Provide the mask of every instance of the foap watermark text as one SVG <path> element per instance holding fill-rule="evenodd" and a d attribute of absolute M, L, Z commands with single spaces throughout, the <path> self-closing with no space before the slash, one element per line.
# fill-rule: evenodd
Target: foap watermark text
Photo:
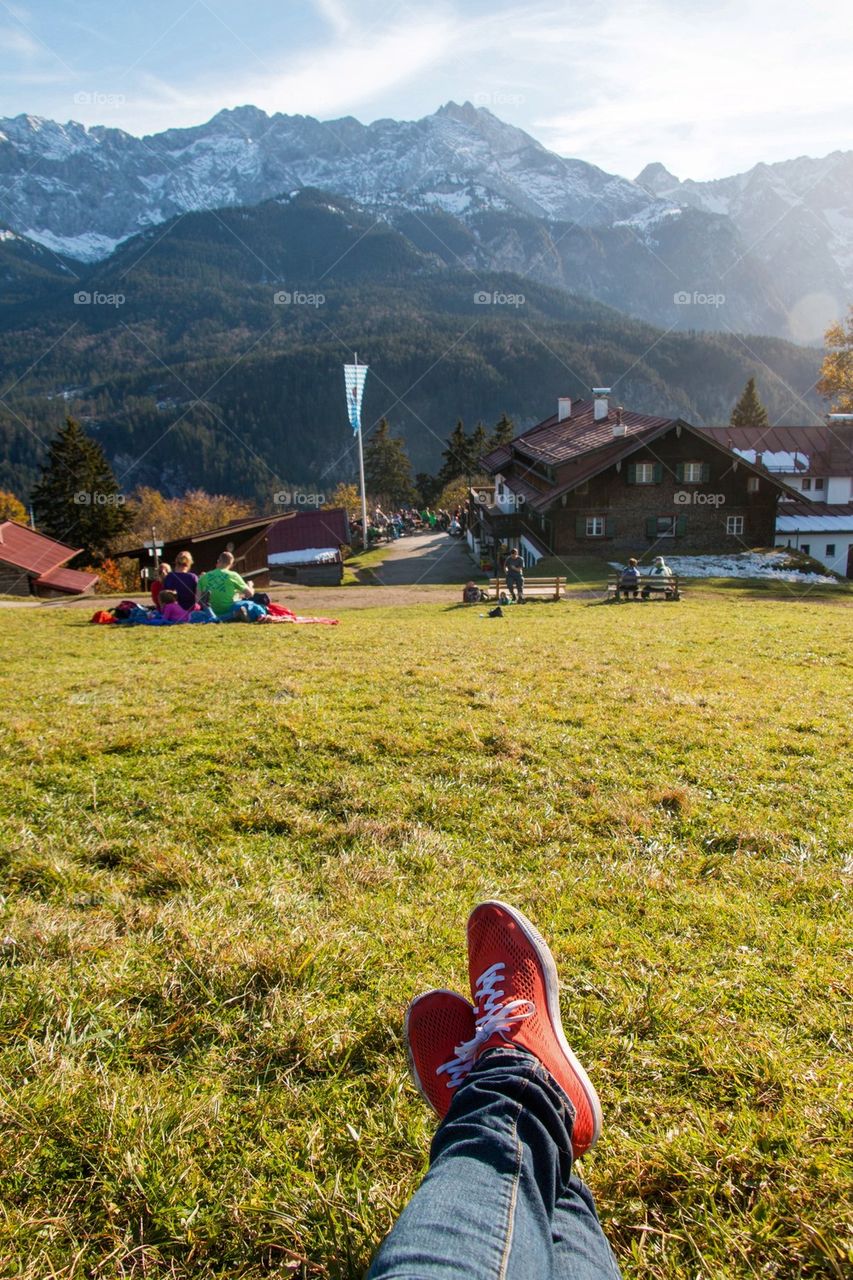
<path fill-rule="evenodd" d="M 299 489 L 286 489 L 276 492 L 273 497 L 275 505 L 288 506 L 321 507 L 326 503 L 326 495 L 322 492 Z"/>
<path fill-rule="evenodd" d="M 726 301 L 725 293 L 706 293 L 694 290 L 695 291 L 677 291 L 673 296 L 673 300 L 676 305 L 690 305 L 719 307 L 725 305 Z"/>
<path fill-rule="evenodd" d="M 678 506 L 695 505 L 705 505 L 717 507 L 725 504 L 726 498 L 724 494 L 716 493 L 708 493 L 698 490 L 681 490 L 675 492 L 673 496 L 673 503 Z"/>
<path fill-rule="evenodd" d="M 276 305 L 310 306 L 317 307 L 323 306 L 327 300 L 323 293 L 310 293 L 297 290 L 277 290 L 274 295 L 273 300 Z"/>
<path fill-rule="evenodd" d="M 474 304 L 481 305 L 512 306 L 517 307 L 524 305 L 526 301 L 525 295 L 521 294 L 504 293 L 498 290 L 492 291 L 481 290 L 474 293 Z"/>

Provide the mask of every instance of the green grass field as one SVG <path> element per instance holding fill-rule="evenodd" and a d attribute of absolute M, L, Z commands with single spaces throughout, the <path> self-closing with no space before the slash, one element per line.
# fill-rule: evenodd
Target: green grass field
<path fill-rule="evenodd" d="M 847 600 L 775 599 L 707 588 L 677 605 L 532 604 L 497 620 L 444 604 L 342 612 L 340 627 L 93 628 L 78 609 L 0 611 L 3 784 L 0 826 L 0 1275 L 25 1277 L 357 1277 L 423 1173 L 433 1120 L 407 1080 L 401 1023 L 408 998 L 433 985 L 465 986 L 464 923 L 478 899 L 498 895 L 524 909 L 549 939 L 560 969 L 565 1030 L 601 1093 L 606 1121 L 600 1144 L 581 1164 L 627 1279 L 702 1280 L 849 1276 L 851 1199 L 850 914 L 851 603 Z"/>

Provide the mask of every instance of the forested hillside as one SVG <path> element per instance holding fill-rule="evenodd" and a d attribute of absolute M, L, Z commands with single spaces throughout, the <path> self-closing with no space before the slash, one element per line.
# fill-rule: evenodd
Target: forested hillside
<path fill-rule="evenodd" d="M 521 429 L 551 412 L 558 395 L 579 395 L 595 384 L 612 384 L 615 399 L 640 410 L 677 413 L 699 424 L 725 421 L 748 376 L 754 374 L 771 421 L 812 421 L 822 410 L 813 390 L 821 354 L 777 339 L 662 332 L 601 305 L 514 276 L 473 273 L 428 250 L 434 232 L 406 235 L 340 197 L 307 190 L 297 196 L 252 207 L 185 215 L 127 242 L 110 258 L 88 269 L 54 258 L 51 265 L 22 240 L 3 242 L 0 262 L 6 302 L 0 310 L 0 461 L 5 483 L 26 498 L 47 441 L 69 411 L 103 444 L 124 490 L 145 482 L 175 494 L 190 486 L 243 495 L 264 504 L 285 481 L 323 487 L 353 476 L 355 464 L 343 397 L 341 365 L 356 351 L 371 367 L 363 411 L 366 431 L 384 415 L 407 442 L 415 471 L 437 470 L 443 444 L 456 419 L 493 423 L 505 410 Z"/>

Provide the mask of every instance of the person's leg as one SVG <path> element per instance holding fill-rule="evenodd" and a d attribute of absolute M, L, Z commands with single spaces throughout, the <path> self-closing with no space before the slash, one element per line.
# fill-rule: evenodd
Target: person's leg
<path fill-rule="evenodd" d="M 511 1047 L 490 1049 L 480 1059 L 454 1097 L 447 1118 L 434 1136 L 428 1173 L 378 1253 L 368 1273 L 369 1280 L 496 1280 L 500 1277 L 536 1280 L 551 1276 L 553 1256 L 552 1220 L 557 1200 L 569 1180 L 572 1163 L 571 1134 L 574 1113 L 570 1102 L 533 1055 Z M 577 1272 L 584 1279 L 612 1272 Z"/>
<path fill-rule="evenodd" d="M 568 1044 L 561 1024 L 556 966 L 546 943 L 523 914 L 501 902 L 488 902 L 475 909 L 468 924 L 469 969 L 474 1007 L 452 992 L 430 992 L 411 1005 L 405 1027 L 415 1085 L 440 1116 L 447 1116 L 433 1142 L 430 1171 L 378 1254 L 369 1273 L 370 1280 L 528 1280 L 614 1280 L 618 1275 L 587 1189 L 571 1175 L 573 1154 L 582 1155 L 597 1140 L 602 1115 L 595 1090 Z"/>
<path fill-rule="evenodd" d="M 553 1256 L 553 1280 L 588 1280 L 593 1277 L 609 1280 L 621 1280 L 621 1274 L 609 1244 L 602 1230 L 590 1188 L 574 1173 L 555 1206 L 552 1222 Z"/>

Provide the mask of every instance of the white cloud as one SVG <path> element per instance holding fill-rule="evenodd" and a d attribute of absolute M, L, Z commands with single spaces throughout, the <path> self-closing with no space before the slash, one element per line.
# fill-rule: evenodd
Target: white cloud
<path fill-rule="evenodd" d="M 12 55 L 16 54 L 26 57 L 35 57 L 42 53 L 42 49 L 38 42 L 25 31 L 6 27 L 0 29 L 0 52 Z"/>

